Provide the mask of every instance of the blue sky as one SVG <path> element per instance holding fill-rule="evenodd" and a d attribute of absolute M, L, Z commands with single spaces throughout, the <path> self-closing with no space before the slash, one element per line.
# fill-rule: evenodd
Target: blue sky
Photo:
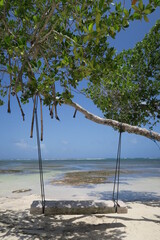
<path fill-rule="evenodd" d="M 82 114 L 78 112 L 76 117 L 74 120 L 73 117 L 74 109 L 68 106 L 58 107 L 59 116 L 61 121 L 60 122 L 50 118 L 48 109 L 43 107 L 44 129 L 44 140 L 41 144 L 43 159 L 49 159 L 100 158 L 115 158 L 116 156 L 118 140 L 118 132 L 107 126 L 99 125 L 84 118 Z M 6 104 L 0 108 L 0 130 L 1 134 L 0 143 L 0 159 L 33 159 L 37 158 L 36 137 L 35 131 L 33 139 L 30 139 L 30 129 L 32 114 L 32 102 L 29 104 L 23 107 L 25 114 L 25 120 L 23 123 L 16 99 L 12 97 L 11 102 L 11 114 L 7 114 L 7 104 Z M 146 33 L 148 33 L 151 28 L 159 17 L 160 15 L 160 8 L 156 12 L 149 16 L 149 23 L 142 21 L 138 21 L 131 23 L 129 28 L 124 31 L 120 32 L 115 40 L 110 43 L 117 48 L 118 53 L 124 49 L 126 49 L 134 47 L 135 43 L 142 40 Z M 132 134 L 122 133 L 122 157 L 131 158 L 137 157 L 160 158 L 160 151 L 154 142 L 143 137 Z M 76 98 L 77 103 L 78 103 L 93 113 L 102 116 L 100 110 L 95 107 L 91 101 L 87 99 L 82 95 L 78 95 Z M 159 125 L 154 130 L 159 132 Z"/>

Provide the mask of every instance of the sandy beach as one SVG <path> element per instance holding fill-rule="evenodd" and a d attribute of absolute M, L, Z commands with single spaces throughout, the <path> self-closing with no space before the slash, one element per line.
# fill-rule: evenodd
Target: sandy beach
<path fill-rule="evenodd" d="M 30 215 L 29 211 L 29 207 L 32 201 L 38 197 L 34 195 L 22 196 L 18 198 L 11 199 L 1 198 L 0 201 L 0 238 L 5 240 L 6 239 L 83 239 L 87 240 L 94 239 L 110 239 L 143 240 L 141 239 L 150 240 L 158 240 L 160 235 L 160 209 L 158 204 L 148 203 L 148 205 L 141 203 L 127 203 L 128 210 L 128 214 L 87 215 L 77 215 L 45 216 L 41 215 L 37 216 Z"/>
<path fill-rule="evenodd" d="M 32 188 L 30 191 L 18 193 L 19 192 L 13 192 L 13 190 L 24 188 L 28 189 L 30 183 L 26 181 L 13 188 L 13 183 L 4 186 L 4 182 L 0 181 L 0 187 L 7 190 L 5 191 L 1 191 L 0 200 L 0 239 L 14 239 L 61 239 L 61 240 L 65 239 L 104 240 L 108 239 L 113 240 L 123 239 L 128 240 L 159 240 L 160 234 L 160 197 L 159 178 L 141 179 L 128 182 L 128 185 L 121 183 L 121 192 L 126 193 L 126 195 L 132 194 L 132 197 L 137 196 L 143 197 L 143 201 L 126 202 L 126 206 L 128 207 L 128 214 L 111 214 L 89 215 L 67 215 L 49 216 L 39 215 L 35 216 L 30 214 L 30 206 L 33 200 L 40 199 L 40 194 L 36 194 L 39 190 L 38 184 L 36 185 L 32 184 Z M 84 187 L 62 186 L 56 186 L 46 185 L 46 198 L 49 199 L 59 200 L 68 199 L 81 199 L 85 200 L 90 199 L 104 199 L 108 192 L 109 184 L 101 184 L 88 188 Z M 149 199 L 149 201 L 145 201 L 145 199 Z"/>

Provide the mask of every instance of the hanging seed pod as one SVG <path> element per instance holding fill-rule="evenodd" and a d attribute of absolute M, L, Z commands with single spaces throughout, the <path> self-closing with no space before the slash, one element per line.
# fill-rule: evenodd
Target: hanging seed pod
<path fill-rule="evenodd" d="M 11 84 L 9 88 L 8 99 L 8 107 L 7 112 L 10 113 L 11 113 L 10 101 L 11 93 Z"/>
<path fill-rule="evenodd" d="M 11 93 L 11 88 L 12 80 L 12 76 L 10 73 L 10 83 L 8 97 L 8 108 L 7 112 L 10 113 L 11 113 L 10 101 Z M 10 54 L 9 57 L 9 65 L 11 68 L 11 63 Z"/>
<path fill-rule="evenodd" d="M 57 109 L 56 96 L 55 84 L 53 84 L 53 97 L 55 110 L 55 117 L 59 122 L 60 120 L 57 113 Z"/>
<path fill-rule="evenodd" d="M 40 95 L 39 94 L 40 101 L 40 105 L 41 119 L 41 141 L 43 141 L 43 118 L 42 105 L 42 99 Z"/>
<path fill-rule="evenodd" d="M 36 96 L 35 94 L 34 98 L 33 111 L 32 116 L 31 129 L 30 138 L 33 138 L 33 133 L 34 119 L 35 108 L 36 100 Z"/>
<path fill-rule="evenodd" d="M 16 92 L 16 98 L 20 109 L 22 116 L 24 122 L 25 119 L 25 115 L 22 108 L 20 101 Z"/>
<path fill-rule="evenodd" d="M 55 105 L 55 117 L 59 122 L 60 120 L 57 113 L 57 105 Z"/>
<path fill-rule="evenodd" d="M 54 115 L 53 112 L 54 108 L 54 104 L 53 104 L 51 109 L 50 110 L 50 115 L 53 120 Z"/>
<path fill-rule="evenodd" d="M 74 119 L 76 116 L 77 110 L 76 108 L 73 116 Z"/>
<path fill-rule="evenodd" d="M 15 96 L 15 91 L 13 89 L 11 92 L 12 97 L 13 96 Z"/>

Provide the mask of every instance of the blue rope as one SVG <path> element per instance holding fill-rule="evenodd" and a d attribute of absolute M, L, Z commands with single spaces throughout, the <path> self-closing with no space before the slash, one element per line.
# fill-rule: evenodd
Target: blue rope
<path fill-rule="evenodd" d="M 151 139 L 156 145 L 160 151 L 160 146 L 154 138 L 151 131 L 150 130 Z"/>

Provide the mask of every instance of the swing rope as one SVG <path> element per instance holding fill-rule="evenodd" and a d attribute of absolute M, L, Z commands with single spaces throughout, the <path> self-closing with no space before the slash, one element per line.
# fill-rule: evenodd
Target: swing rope
<path fill-rule="evenodd" d="M 118 201 L 119 199 L 119 184 L 120 172 L 120 168 L 121 152 L 121 141 L 122 131 L 120 128 L 119 137 L 118 147 L 117 154 L 116 166 L 114 180 L 113 192 L 112 199 L 114 203 L 114 207 L 116 208 L 116 213 L 117 211 L 117 207 L 119 207 Z"/>
<path fill-rule="evenodd" d="M 151 139 L 156 145 L 160 151 L 160 146 L 154 138 L 151 131 L 150 130 Z"/>
<path fill-rule="evenodd" d="M 44 187 L 43 172 L 43 168 L 42 161 L 41 152 L 40 141 L 39 132 L 38 121 L 37 112 L 38 100 L 38 96 L 36 96 L 35 110 L 34 115 L 35 113 L 35 120 L 36 126 L 37 140 L 38 154 L 39 164 L 39 168 L 40 178 L 41 194 L 42 208 L 42 212 L 44 215 L 45 207 L 45 194 Z"/>

